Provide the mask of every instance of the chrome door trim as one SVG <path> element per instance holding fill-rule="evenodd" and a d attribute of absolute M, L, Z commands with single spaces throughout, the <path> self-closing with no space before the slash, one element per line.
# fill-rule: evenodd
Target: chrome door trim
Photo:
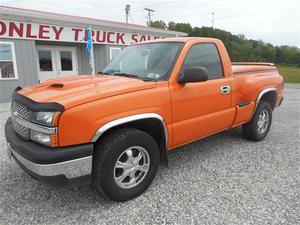
<path fill-rule="evenodd" d="M 107 123 L 98 129 L 94 135 L 91 140 L 91 142 L 95 142 L 108 130 L 116 126 L 130 122 L 136 121 L 144 119 L 156 119 L 160 121 L 162 123 L 164 131 L 166 146 L 168 145 L 168 132 L 167 127 L 163 119 L 159 114 L 155 113 L 146 113 L 142 114 L 138 114 L 125 117 L 114 120 Z"/>

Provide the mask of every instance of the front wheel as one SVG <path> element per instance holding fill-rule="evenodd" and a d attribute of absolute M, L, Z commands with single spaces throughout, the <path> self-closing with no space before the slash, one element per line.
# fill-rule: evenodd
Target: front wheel
<path fill-rule="evenodd" d="M 267 135 L 270 129 L 272 121 L 272 108 L 269 102 L 261 101 L 258 106 L 254 115 L 250 122 L 244 125 L 243 126 L 243 132 L 246 139 L 253 141 L 260 141 L 264 139 Z"/>
<path fill-rule="evenodd" d="M 159 149 L 154 139 L 148 134 L 140 130 L 129 128 L 121 128 L 123 129 L 116 130 L 106 136 L 98 145 L 95 151 L 93 162 L 93 169 L 92 173 L 93 181 L 93 186 L 98 192 L 102 192 L 113 200 L 116 201 L 127 201 L 139 195 L 146 190 L 153 180 L 157 172 L 159 161 Z"/>

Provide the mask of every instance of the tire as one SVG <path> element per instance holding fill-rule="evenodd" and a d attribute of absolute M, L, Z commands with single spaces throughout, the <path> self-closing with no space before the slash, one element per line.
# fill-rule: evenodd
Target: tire
<path fill-rule="evenodd" d="M 243 126 L 243 133 L 246 139 L 257 142 L 263 140 L 267 135 L 270 129 L 272 121 L 272 108 L 269 102 L 261 101 L 258 105 L 258 106 L 254 115 L 250 122 L 244 125 Z M 267 118 L 263 124 L 262 120 L 264 114 L 266 116 L 263 118 Z"/>
<path fill-rule="evenodd" d="M 153 137 L 143 131 L 131 128 L 122 128 L 113 131 L 103 138 L 103 139 L 97 146 L 93 157 L 92 178 L 92 187 L 99 193 L 103 193 L 111 199 L 118 202 L 125 201 L 135 198 L 142 193 L 149 187 L 156 175 L 158 169 L 160 157 L 158 146 Z M 137 159 L 141 156 L 140 160 Z"/>

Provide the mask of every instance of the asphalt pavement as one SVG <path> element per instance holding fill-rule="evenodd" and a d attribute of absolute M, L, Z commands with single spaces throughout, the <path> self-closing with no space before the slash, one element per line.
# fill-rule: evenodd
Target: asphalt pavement
<path fill-rule="evenodd" d="M 274 111 L 273 122 L 270 133 L 264 141 L 256 143 L 243 139 L 241 129 L 237 128 L 212 136 L 175 150 L 169 154 L 169 168 L 161 167 L 156 178 L 148 190 L 138 198 L 124 203 L 117 203 L 108 201 L 94 194 L 89 186 L 63 190 L 50 188 L 35 181 L 22 171 L 16 163 L 9 160 L 6 154 L 6 142 L 4 136 L 4 125 L 9 115 L 8 110 L 0 110 L 0 224 L 111 224 L 256 224 L 300 224 L 300 90 L 292 87 L 285 90 L 285 98 L 282 106 Z"/>

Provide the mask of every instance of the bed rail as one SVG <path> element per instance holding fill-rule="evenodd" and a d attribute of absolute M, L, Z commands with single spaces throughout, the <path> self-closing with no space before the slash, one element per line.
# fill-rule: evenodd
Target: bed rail
<path fill-rule="evenodd" d="M 265 66 L 275 66 L 275 65 L 274 63 L 262 62 L 232 62 L 232 65 L 250 65 Z"/>

